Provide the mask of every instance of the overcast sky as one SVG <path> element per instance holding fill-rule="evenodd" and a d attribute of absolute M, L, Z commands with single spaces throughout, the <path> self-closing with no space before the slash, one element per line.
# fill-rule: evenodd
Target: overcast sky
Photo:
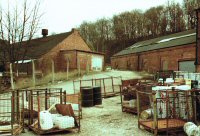
<path fill-rule="evenodd" d="M 152 7 L 160 5 L 166 5 L 168 0 L 41 0 L 42 1 L 41 8 L 44 14 L 43 16 L 42 23 L 41 27 L 49 29 L 49 34 L 52 34 L 53 32 L 58 33 L 70 31 L 72 28 L 77 27 L 84 21 L 94 21 L 101 18 L 105 17 L 106 18 L 110 18 L 113 16 L 125 11 L 130 11 L 136 9 L 140 9 L 144 11 L 149 8 Z M 17 0 L 0 0 L 1 1 L 1 5 L 5 6 L 7 6 L 3 4 L 9 1 L 12 3 Z M 175 2 L 179 2 L 181 5 L 183 0 L 174 0 Z"/>

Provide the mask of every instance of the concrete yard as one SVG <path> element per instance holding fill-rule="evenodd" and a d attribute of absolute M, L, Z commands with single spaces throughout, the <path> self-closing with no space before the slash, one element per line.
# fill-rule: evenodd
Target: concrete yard
<path fill-rule="evenodd" d="M 96 106 L 89 108 L 83 108 L 83 117 L 81 120 L 81 132 L 79 132 L 59 133 L 51 134 L 53 135 L 57 135 L 57 136 L 61 135 L 78 136 L 104 136 L 102 135 L 109 136 L 150 136 L 154 134 L 148 132 L 144 130 L 138 129 L 137 116 L 129 113 L 122 112 L 121 107 L 120 100 L 120 96 L 114 96 L 116 97 L 112 97 L 104 99 L 103 98 L 103 102 L 102 106 Z M 92 75 L 84 76 L 81 78 L 84 79 L 99 78 L 103 78 L 111 76 L 122 76 L 122 79 L 135 78 L 141 76 L 137 73 L 128 71 L 115 71 L 113 70 L 109 72 L 104 72 Z M 73 90 L 72 80 L 55 85 L 50 87 L 61 87 L 68 92 L 74 91 Z M 23 133 L 19 136 L 31 136 L 35 135 L 33 132 L 26 130 L 26 133 Z"/>

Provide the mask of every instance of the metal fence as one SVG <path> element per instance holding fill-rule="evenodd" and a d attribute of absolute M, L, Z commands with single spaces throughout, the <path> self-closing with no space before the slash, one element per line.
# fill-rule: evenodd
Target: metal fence
<path fill-rule="evenodd" d="M 101 92 L 103 97 L 109 96 L 110 94 L 113 95 L 117 93 L 120 93 L 121 79 L 122 79 L 121 76 L 119 77 L 115 77 L 99 78 L 94 79 L 80 80 L 75 80 L 73 81 L 74 93 L 75 94 L 80 92 L 80 88 L 83 87 L 91 86 L 90 87 L 96 86 L 100 86 L 101 88 Z"/>

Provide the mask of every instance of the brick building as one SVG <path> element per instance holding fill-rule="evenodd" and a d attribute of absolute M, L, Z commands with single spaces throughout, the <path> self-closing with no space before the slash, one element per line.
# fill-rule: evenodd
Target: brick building
<path fill-rule="evenodd" d="M 196 54 L 196 31 L 194 30 L 190 30 L 188 31 L 182 32 L 170 35 L 139 42 L 121 51 L 113 56 L 112 56 L 111 60 L 111 64 L 113 68 L 122 69 L 126 69 L 139 71 L 143 71 L 154 72 L 160 70 L 189 70 L 195 72 L 196 70 L 195 63 L 194 65 Z"/>
<path fill-rule="evenodd" d="M 111 64 L 114 69 L 126 69 L 138 71 L 143 71 L 154 72 L 160 70 L 168 70 L 198 72 L 200 72 L 200 8 L 196 10 L 197 21 L 197 25 L 196 29 L 177 33 L 148 40 L 139 42 L 119 52 L 111 57 Z"/>
<path fill-rule="evenodd" d="M 47 30 L 44 30 L 42 38 L 33 39 L 30 43 L 29 46 L 28 51 L 23 64 L 21 64 L 20 65 L 21 61 L 18 61 L 19 63 L 19 72 L 26 72 L 29 74 L 33 73 L 32 72 L 32 65 L 31 60 L 35 60 L 35 64 L 36 70 L 45 74 L 51 72 L 52 68 L 52 60 L 53 60 L 55 67 L 55 72 L 67 71 L 67 62 L 69 62 L 69 70 L 76 69 L 79 67 L 85 70 L 88 66 L 90 70 L 102 70 L 104 66 L 104 54 L 92 51 L 86 43 L 82 38 L 77 30 L 73 29 L 72 30 L 71 32 L 64 33 L 48 36 L 46 36 L 48 32 Z"/>

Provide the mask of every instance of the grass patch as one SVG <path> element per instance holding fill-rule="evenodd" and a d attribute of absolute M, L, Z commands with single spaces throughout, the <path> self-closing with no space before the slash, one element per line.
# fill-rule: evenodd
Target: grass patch
<path fill-rule="evenodd" d="M 81 75 L 79 75 L 77 70 L 73 70 L 75 71 L 70 71 L 68 75 L 68 80 L 67 77 L 67 72 L 59 72 L 54 74 L 54 83 L 56 83 L 60 81 L 74 80 L 75 79 L 83 76 L 84 75 L 88 75 L 98 73 L 98 72 L 91 71 L 91 72 L 86 73 L 86 71 L 81 71 Z M 33 87 L 33 83 L 31 75 L 30 77 L 28 77 L 18 78 L 15 84 L 15 88 L 18 89 Z M 52 84 L 53 77 L 52 74 L 47 74 L 49 75 L 44 76 L 41 78 L 36 78 L 36 86 L 39 86 L 51 83 Z"/>

